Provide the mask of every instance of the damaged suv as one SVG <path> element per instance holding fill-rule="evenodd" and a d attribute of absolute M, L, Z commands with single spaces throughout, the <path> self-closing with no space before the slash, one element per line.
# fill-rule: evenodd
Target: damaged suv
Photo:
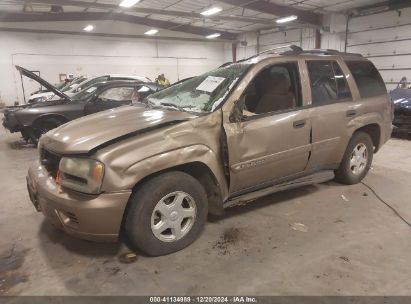
<path fill-rule="evenodd" d="M 148 255 L 157 256 L 177 251 L 189 245 L 198 237 L 206 221 L 208 213 L 222 215 L 224 208 L 244 203 L 275 192 L 330 180 L 335 178 L 342 183 L 353 184 L 362 180 L 369 170 L 373 156 L 390 137 L 392 129 L 392 104 L 380 75 L 371 62 L 359 55 L 328 50 L 304 51 L 296 46 L 283 51 L 275 50 L 220 68 L 149 95 L 145 104 L 123 107 L 88 116 L 68 123 L 43 135 L 39 145 L 40 160 L 29 169 L 27 180 L 30 197 L 37 210 L 42 211 L 49 220 L 69 234 L 89 240 L 112 241 L 124 234 L 132 246 Z"/>

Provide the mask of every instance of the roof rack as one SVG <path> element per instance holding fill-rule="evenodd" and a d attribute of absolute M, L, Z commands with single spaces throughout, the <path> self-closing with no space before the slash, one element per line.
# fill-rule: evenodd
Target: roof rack
<path fill-rule="evenodd" d="M 258 53 L 252 56 L 245 59 L 240 60 L 237 62 L 243 62 L 259 56 L 263 54 L 268 54 L 291 55 L 299 55 L 308 54 L 329 55 L 344 55 L 349 56 L 362 57 L 362 55 L 358 53 L 355 53 L 341 52 L 337 50 L 331 49 L 323 49 L 303 50 L 300 46 L 294 45 L 285 45 L 283 46 L 282 46 L 266 50 Z M 281 52 L 282 49 L 289 49 Z"/>
<path fill-rule="evenodd" d="M 299 54 L 309 54 L 328 55 L 344 55 L 351 56 L 362 57 L 362 55 L 358 53 L 341 52 L 337 50 L 331 49 L 320 49 L 304 50 L 300 48 L 300 50 L 297 50 L 287 51 L 280 54 L 286 55 Z"/>
<path fill-rule="evenodd" d="M 296 45 L 283 45 L 285 46 L 281 46 L 269 49 L 258 53 L 254 55 L 244 59 L 237 61 L 239 62 L 243 62 L 259 56 L 263 54 L 268 54 L 266 53 L 273 54 L 282 54 L 282 52 L 279 52 L 279 50 L 288 48 L 289 50 L 289 52 L 302 52 L 303 50 L 302 48 Z"/>

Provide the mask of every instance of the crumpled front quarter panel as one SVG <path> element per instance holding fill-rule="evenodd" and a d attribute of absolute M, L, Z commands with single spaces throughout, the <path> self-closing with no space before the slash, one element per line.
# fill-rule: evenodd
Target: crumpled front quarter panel
<path fill-rule="evenodd" d="M 200 162 L 208 166 L 214 175 L 220 187 L 222 195 L 226 195 L 227 185 L 221 158 L 221 112 L 219 111 L 174 125 L 153 130 L 116 143 L 97 151 L 95 157 L 106 164 L 106 170 L 102 190 L 107 191 L 116 191 L 132 189 L 142 179 L 152 174 L 169 168 L 194 162 Z"/>

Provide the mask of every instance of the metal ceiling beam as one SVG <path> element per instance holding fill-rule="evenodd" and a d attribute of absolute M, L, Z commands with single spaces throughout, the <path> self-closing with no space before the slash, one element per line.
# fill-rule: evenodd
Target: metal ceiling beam
<path fill-rule="evenodd" d="M 70 31 L 50 30 L 31 29 L 23 28 L 17 28 L 1 27 L 0 25 L 0 32 L 12 32 L 25 33 L 48 34 L 71 35 L 77 36 L 96 37 L 123 38 L 132 39 L 142 39 L 161 40 L 184 41 L 208 42 L 214 42 L 209 39 L 203 38 L 188 38 L 182 37 L 160 36 L 134 35 L 126 34 L 119 34 L 97 33 L 91 33 Z"/>
<path fill-rule="evenodd" d="M 273 24 L 272 20 L 257 18 L 237 16 L 226 16 L 222 15 L 210 16 L 204 16 L 199 13 L 191 12 L 186 12 L 164 9 L 143 8 L 135 7 L 130 8 L 126 9 L 122 8 L 117 5 L 110 4 L 97 2 L 89 2 L 78 0 L 58 0 L 60 1 L 52 0 L 17 0 L 22 3 L 31 2 L 29 3 L 45 4 L 67 6 L 72 6 L 86 8 L 92 8 L 110 10 L 119 10 L 127 12 L 130 12 L 153 15 L 151 14 L 160 15 L 177 17 L 188 18 L 192 18 L 204 20 L 221 21 L 232 21 L 248 23 L 269 24 Z"/>
<path fill-rule="evenodd" d="M 213 29 L 165 21 L 150 19 L 127 14 L 117 13 L 80 12 L 54 13 L 35 13 L 31 12 L 17 13 L 13 13 L 5 11 L 0 11 L 0 22 L 44 22 L 67 21 L 81 21 L 104 20 L 113 20 L 120 21 L 168 30 L 172 29 L 176 31 L 188 33 L 202 36 L 206 36 L 217 32 L 221 34 L 220 38 L 226 40 L 236 40 L 236 34 L 224 31 L 220 31 Z"/>
<path fill-rule="evenodd" d="M 256 0 L 252 1 L 248 0 L 217 0 L 220 2 L 236 6 L 238 6 L 263 13 L 270 14 L 279 17 L 284 17 L 292 15 L 298 16 L 298 21 L 304 23 L 313 25 L 318 27 L 322 26 L 322 15 L 320 14 L 294 8 L 290 6 L 285 6 L 262 0 Z"/>

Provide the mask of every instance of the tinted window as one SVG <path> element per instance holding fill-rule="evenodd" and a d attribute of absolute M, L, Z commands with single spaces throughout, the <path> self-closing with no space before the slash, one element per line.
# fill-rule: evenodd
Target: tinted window
<path fill-rule="evenodd" d="M 98 96 L 99 99 L 105 101 L 127 101 L 132 100 L 135 89 L 132 87 L 118 87 L 114 88 L 111 88 L 105 91 Z"/>
<path fill-rule="evenodd" d="M 243 112 L 244 115 L 250 116 L 254 114 L 261 114 L 282 111 L 292 109 L 301 106 L 301 94 L 299 72 L 297 63 L 286 63 L 276 64 L 262 70 L 250 83 L 245 91 L 244 96 L 245 108 Z"/>
<path fill-rule="evenodd" d="M 310 79 L 312 98 L 312 105 L 323 105 L 332 103 L 340 100 L 351 99 L 351 94 L 344 74 L 336 61 L 308 61 L 307 63 Z"/>
<path fill-rule="evenodd" d="M 367 61 L 345 61 L 352 74 L 359 90 L 360 96 L 364 98 L 382 95 L 387 93 L 384 81 L 375 67 L 371 62 Z"/>

